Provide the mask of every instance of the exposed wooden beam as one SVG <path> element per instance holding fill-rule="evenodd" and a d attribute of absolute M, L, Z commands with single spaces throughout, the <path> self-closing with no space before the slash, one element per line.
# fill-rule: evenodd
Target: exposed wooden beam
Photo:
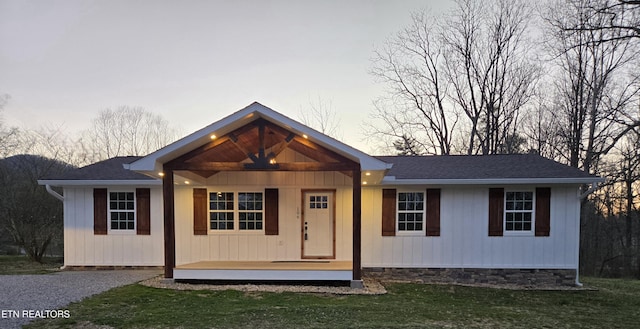
<path fill-rule="evenodd" d="M 175 217 L 174 194 L 174 172 L 169 168 L 164 167 L 163 188 L 164 232 L 164 278 L 173 278 L 173 270 L 175 266 Z"/>
<path fill-rule="evenodd" d="M 228 135 L 216 139 L 191 151 L 188 152 L 166 163 L 165 166 L 169 168 L 172 168 L 192 158 L 205 152 L 230 140 Z"/>
<path fill-rule="evenodd" d="M 285 140 L 271 147 L 269 154 L 268 153 L 267 158 L 271 159 L 275 159 L 278 155 L 284 151 L 295 137 L 295 134 L 291 133 L 285 138 Z"/>
<path fill-rule="evenodd" d="M 315 155 L 319 154 L 329 158 L 333 159 L 338 162 L 347 162 L 356 164 L 356 162 L 330 150 L 312 142 L 304 138 L 299 136 L 295 136 L 292 143 L 297 143 L 298 146 L 293 149 L 307 156 L 320 161 L 323 159 L 314 158 L 314 154 Z"/>
<path fill-rule="evenodd" d="M 185 178 L 194 182 L 203 183 L 207 182 L 202 178 L 206 179 L 218 172 L 216 171 L 190 171 L 183 170 L 179 171 L 175 171 L 174 173 L 176 176 L 180 176 Z"/>
<path fill-rule="evenodd" d="M 352 223 L 353 229 L 352 236 L 353 246 L 352 265 L 353 263 L 352 276 L 353 280 L 362 280 L 361 257 L 361 201 L 362 203 L 361 194 L 361 170 L 358 164 L 358 168 L 353 170 L 352 184 L 353 198 L 352 202 L 353 214 Z"/>
<path fill-rule="evenodd" d="M 233 133 L 231 133 L 228 135 L 231 141 L 234 145 L 237 148 L 248 157 L 252 159 L 251 160 L 255 162 L 257 159 L 255 155 L 238 142 L 238 137 Z"/>
<path fill-rule="evenodd" d="M 265 159 L 266 154 L 265 153 L 265 122 L 260 122 L 258 126 L 258 136 L 259 136 L 258 140 L 259 144 L 258 153 L 258 159 L 262 160 Z"/>
<path fill-rule="evenodd" d="M 265 120 L 262 121 L 266 123 L 266 127 L 270 129 L 272 131 L 279 134 L 284 136 L 288 136 L 292 134 L 292 132 L 284 128 Z"/>
<path fill-rule="evenodd" d="M 354 171 L 354 163 L 345 163 L 333 162 L 329 163 L 309 162 L 287 163 L 279 163 L 278 167 L 270 168 L 253 168 L 245 166 L 245 163 L 225 162 L 204 162 L 200 163 L 185 163 L 178 165 L 171 169 L 178 170 L 201 171 L 240 171 L 263 170 L 294 171 Z"/>

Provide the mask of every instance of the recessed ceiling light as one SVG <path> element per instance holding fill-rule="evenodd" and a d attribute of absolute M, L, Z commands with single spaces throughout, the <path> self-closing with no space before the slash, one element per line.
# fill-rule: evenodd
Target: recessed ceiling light
<path fill-rule="evenodd" d="M 211 136 L 210 134 L 210 139 L 214 140 L 218 137 L 214 134 L 212 134 Z"/>

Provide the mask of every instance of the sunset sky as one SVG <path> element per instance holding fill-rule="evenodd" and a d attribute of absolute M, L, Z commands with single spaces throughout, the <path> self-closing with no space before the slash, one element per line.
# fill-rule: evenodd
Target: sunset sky
<path fill-rule="evenodd" d="M 339 113 L 343 141 L 364 151 L 373 151 L 362 141 L 363 135 L 360 126 L 372 109 L 372 101 L 382 94 L 384 86 L 376 83 L 369 73 L 373 53 L 384 41 L 409 23 L 411 12 L 427 8 L 444 12 L 448 7 L 441 1 L 408 0 L 390 1 L 120 1 L 36 1 L 0 0 L 0 93 L 11 97 L 2 114 L 6 124 L 22 127 L 59 126 L 71 133 L 87 128 L 99 110 L 121 106 L 140 106 L 169 120 L 185 133 L 190 133 L 256 101 L 297 120 L 302 110 L 312 104 L 324 103 Z"/>

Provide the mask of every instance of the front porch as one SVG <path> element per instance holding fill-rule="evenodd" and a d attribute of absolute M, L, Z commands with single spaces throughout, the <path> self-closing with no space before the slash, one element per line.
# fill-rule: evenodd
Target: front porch
<path fill-rule="evenodd" d="M 284 116 L 258 103 L 253 104 L 129 165 L 128 169 L 161 179 L 164 226 L 164 276 L 168 279 L 245 280 L 349 280 L 361 282 L 361 185 L 380 182 L 390 165 Z M 297 261 L 293 263 L 272 260 L 323 259 L 315 262 Z"/>
<path fill-rule="evenodd" d="M 320 260 L 322 261 L 204 261 L 186 264 L 175 267 L 173 271 L 174 280 L 229 280 L 282 281 L 350 281 L 353 277 L 353 263 L 348 261 Z"/>

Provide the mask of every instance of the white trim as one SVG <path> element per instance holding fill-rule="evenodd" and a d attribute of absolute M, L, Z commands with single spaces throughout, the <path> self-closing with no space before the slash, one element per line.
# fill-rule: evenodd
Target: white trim
<path fill-rule="evenodd" d="M 264 235 L 265 225 L 265 194 L 264 190 L 243 189 L 241 186 L 224 190 L 215 190 L 211 188 L 207 188 L 207 219 L 208 235 L 240 234 L 238 233 L 246 234 L 259 234 Z M 239 194 L 242 193 L 260 193 L 262 196 L 262 209 L 259 211 L 241 211 L 239 206 L 240 204 Z M 212 202 L 210 198 L 213 193 L 233 193 L 233 205 L 235 207 L 231 210 L 215 210 L 210 209 L 211 202 Z M 211 212 L 218 212 L 223 213 L 228 212 L 232 212 L 234 217 L 233 221 L 234 229 L 211 229 Z M 248 213 L 246 212 L 262 213 L 262 229 L 240 229 L 240 212 Z"/>
<path fill-rule="evenodd" d="M 204 269 L 181 269 L 175 268 L 173 272 L 174 279 L 190 280 L 242 280 L 281 281 L 285 280 L 300 281 L 305 281 L 309 280 L 316 281 L 351 281 L 353 273 L 351 270 L 226 270 Z"/>
<path fill-rule="evenodd" d="M 396 201 L 396 218 L 395 222 L 396 236 L 407 236 L 412 237 L 419 236 L 423 237 L 426 233 L 426 208 L 427 204 L 426 195 L 426 190 L 412 189 L 407 189 L 403 190 L 397 189 L 395 203 Z M 399 228 L 399 216 L 400 212 L 399 205 L 400 200 L 399 195 L 401 193 L 420 193 L 423 195 L 422 224 L 422 230 L 405 230 L 401 231 Z M 419 213 L 419 211 L 408 211 L 406 210 L 402 213 Z"/>
<path fill-rule="evenodd" d="M 579 195 L 579 199 L 582 200 L 586 198 L 586 197 L 600 188 L 599 184 L 598 183 L 600 182 L 592 182 L 591 185 L 588 190 L 583 193 Z"/>
<path fill-rule="evenodd" d="M 155 180 L 148 179 L 150 180 L 38 180 L 39 185 L 64 186 L 88 186 L 92 187 L 109 186 L 126 186 L 147 187 L 162 186 L 162 180 Z"/>
<path fill-rule="evenodd" d="M 537 198 L 536 191 L 529 188 L 524 188 L 520 189 L 516 188 L 509 189 L 505 189 L 503 199 L 503 236 L 516 236 L 530 237 L 535 236 L 535 213 Z M 507 199 L 507 193 L 511 193 L 523 192 L 522 193 L 528 192 L 532 194 L 532 207 L 531 211 L 524 211 L 526 210 L 519 211 L 514 209 L 509 212 L 514 213 L 522 213 L 531 212 L 531 229 L 529 230 L 513 231 L 515 230 L 507 230 L 506 215 L 508 210 L 506 205 Z"/>
<path fill-rule="evenodd" d="M 124 189 L 107 189 L 107 215 L 108 235 L 137 235 L 137 197 L 135 189 L 126 188 Z M 111 212 L 133 212 L 133 219 L 134 227 L 131 229 L 112 229 L 111 226 L 112 222 L 111 217 Z M 133 203 L 134 209 L 131 210 L 127 209 L 111 209 L 111 193 L 133 193 Z"/>
<path fill-rule="evenodd" d="M 46 190 L 49 194 L 53 196 L 57 199 L 64 202 L 64 196 L 55 191 L 51 188 L 51 185 L 47 184 L 45 186 Z"/>
<path fill-rule="evenodd" d="M 537 184 L 585 184 L 603 182 L 604 178 L 595 177 L 577 178 L 499 178 L 477 179 L 396 179 L 395 176 L 385 176 L 380 185 L 514 185 Z"/>
<path fill-rule="evenodd" d="M 575 251 L 576 266 L 575 264 L 576 277 L 575 280 L 576 286 L 581 287 L 584 285 L 579 281 L 580 263 L 580 245 L 581 241 L 580 236 L 581 226 L 580 228 L 581 208 L 581 202 L 576 202 L 575 205 L 576 214 L 578 214 L 577 219 L 576 225 L 577 227 L 574 231 L 574 238 L 576 242 Z M 579 199 L 581 196 L 580 191 L 577 189 L 576 193 Z"/>

